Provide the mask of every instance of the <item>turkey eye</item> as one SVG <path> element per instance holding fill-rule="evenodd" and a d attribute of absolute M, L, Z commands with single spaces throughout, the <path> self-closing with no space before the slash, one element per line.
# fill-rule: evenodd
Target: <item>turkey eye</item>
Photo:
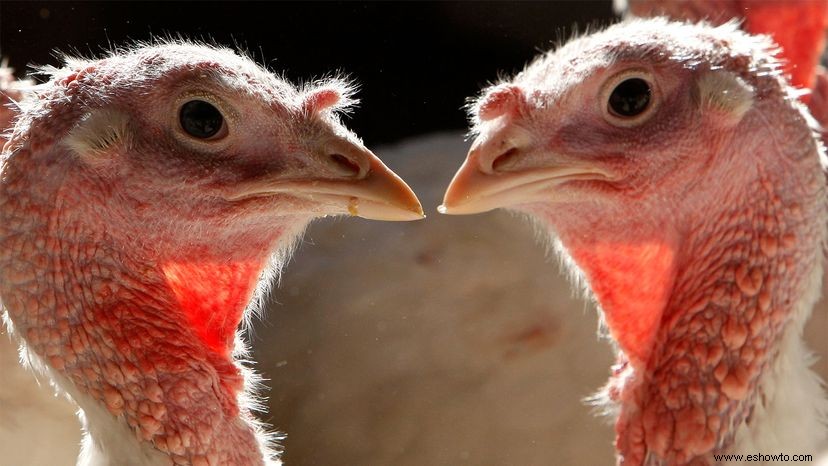
<path fill-rule="evenodd" d="M 651 89 L 648 82 L 639 78 L 631 78 L 623 81 L 617 85 L 609 96 L 608 105 L 610 112 L 615 115 L 621 117 L 633 117 L 639 115 L 647 109 L 651 98 Z"/>
<path fill-rule="evenodd" d="M 221 130 L 224 120 L 222 115 L 218 109 L 210 103 L 200 100 L 191 100 L 182 105 L 179 117 L 181 126 L 187 134 L 200 139 L 207 139 L 213 137 Z"/>

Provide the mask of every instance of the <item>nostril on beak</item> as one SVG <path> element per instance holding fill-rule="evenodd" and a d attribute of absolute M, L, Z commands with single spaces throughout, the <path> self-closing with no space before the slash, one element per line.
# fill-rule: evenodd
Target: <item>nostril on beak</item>
<path fill-rule="evenodd" d="M 338 169 L 341 175 L 349 177 L 355 177 L 359 175 L 361 171 L 361 168 L 359 164 L 347 157 L 338 153 L 328 155 L 333 162 L 333 165 Z"/>
<path fill-rule="evenodd" d="M 513 166 L 520 152 L 517 147 L 512 147 L 494 158 L 491 163 L 491 171 L 495 172 L 507 170 L 512 166 Z"/>

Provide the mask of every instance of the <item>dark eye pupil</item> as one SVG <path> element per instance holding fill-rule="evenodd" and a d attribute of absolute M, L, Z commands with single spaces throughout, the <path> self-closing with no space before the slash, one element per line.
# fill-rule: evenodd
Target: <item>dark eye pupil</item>
<path fill-rule="evenodd" d="M 619 116 L 626 117 L 631 117 L 641 114 L 648 106 L 651 96 L 651 90 L 650 86 L 645 80 L 638 78 L 632 78 L 624 81 L 617 85 L 610 95 L 608 104 L 611 112 Z"/>
<path fill-rule="evenodd" d="M 197 138 L 204 139 L 214 136 L 221 128 L 223 121 L 223 117 L 217 108 L 211 104 L 207 102 L 199 100 L 193 100 L 186 103 L 181 107 L 180 114 L 180 123 L 183 129 L 190 135 Z"/>

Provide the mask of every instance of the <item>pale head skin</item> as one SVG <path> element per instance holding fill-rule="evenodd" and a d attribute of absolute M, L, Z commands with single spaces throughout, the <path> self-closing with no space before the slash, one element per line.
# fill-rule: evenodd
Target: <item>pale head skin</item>
<path fill-rule="evenodd" d="M 7 311 L 6 320 L 30 358 L 80 405 L 88 433 L 80 462 L 122 464 L 262 464 L 276 460 L 271 440 L 249 412 L 257 403 L 250 391 L 256 379 L 238 360 L 247 351 L 237 331 L 240 321 L 256 309 L 257 284 L 267 285 L 310 220 L 319 216 L 347 214 L 385 220 L 411 220 L 423 217 L 419 202 L 407 185 L 380 162 L 340 121 L 337 112 L 351 103 L 349 84 L 332 78 L 299 88 L 231 51 L 181 42 L 127 49 L 100 60 L 70 60 L 19 104 L 20 113 L 4 151 L 0 184 L 0 296 Z M 207 102 L 223 115 L 223 125 L 212 137 L 195 137 L 182 126 L 179 109 L 192 99 Z"/>
<path fill-rule="evenodd" d="M 776 373 L 780 352 L 801 346 L 798 335 L 819 293 L 822 251 L 826 230 L 824 155 L 808 114 L 782 76 L 768 40 L 745 34 L 731 24 L 715 27 L 654 20 L 626 22 L 573 41 L 538 58 L 513 79 L 488 88 L 472 107 L 475 140 L 467 159 L 447 190 L 441 212 L 466 215 L 502 207 L 525 213 L 556 237 L 559 252 L 594 295 L 619 358 L 611 379 L 599 398 L 616 417 L 616 444 L 619 465 L 712 465 L 712 453 L 728 452 L 757 430 L 780 400 L 767 378 Z M 802 401 L 807 416 L 778 425 L 800 422 L 811 451 L 825 438 L 824 396 L 815 377 L 806 374 L 802 383 L 814 397 Z M 649 105 L 637 116 L 625 117 L 612 112 L 607 99 L 622 81 L 635 78 L 646 81 L 651 89 Z M 788 364 L 808 366 L 804 361 L 784 361 Z"/>

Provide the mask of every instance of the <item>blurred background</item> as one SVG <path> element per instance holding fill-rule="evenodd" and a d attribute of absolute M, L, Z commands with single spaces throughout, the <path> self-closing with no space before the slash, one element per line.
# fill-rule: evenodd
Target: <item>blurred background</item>
<path fill-rule="evenodd" d="M 464 217 L 441 217 L 434 212 L 447 183 L 466 155 L 464 102 L 489 82 L 520 70 L 533 56 L 576 31 L 614 21 L 610 0 L 557 2 L 323 3 L 89 3 L 0 2 L 0 52 L 21 73 L 28 64 L 57 64 L 53 50 L 95 56 L 114 45 L 166 36 L 202 39 L 249 51 L 260 62 L 296 81 L 342 70 L 360 83 L 360 105 L 347 122 L 384 161 L 414 188 L 429 216 L 424 222 L 384 223 L 353 219 L 327 219 L 314 223 L 273 291 L 265 319 L 255 323 L 252 339 L 257 369 L 265 376 L 269 408 L 262 418 L 284 433 L 287 465 L 613 465 L 612 426 L 595 415 L 584 399 L 597 391 L 608 378 L 612 357 L 608 342 L 598 339 L 596 309 L 568 284 L 543 242 L 522 219 L 503 212 Z M 74 465 L 79 433 L 71 408 L 17 367 L 13 348 L 0 336 L 0 465 Z M 828 377 L 827 311 L 823 302 L 808 325 L 809 339 L 820 358 L 817 371 Z"/>

